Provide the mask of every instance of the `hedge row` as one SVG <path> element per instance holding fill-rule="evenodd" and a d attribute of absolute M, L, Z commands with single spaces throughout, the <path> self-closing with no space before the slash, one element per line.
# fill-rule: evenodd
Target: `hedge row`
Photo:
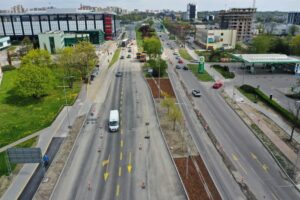
<path fill-rule="evenodd" d="M 259 98 L 259 99 L 265 103 L 277 112 L 284 118 L 290 122 L 296 122 L 298 128 L 300 128 L 300 120 L 297 120 L 295 115 L 284 108 L 277 103 L 276 101 L 272 100 L 265 94 L 260 90 L 249 85 L 243 85 L 239 87 L 246 92 L 256 94 Z"/>
<path fill-rule="evenodd" d="M 8 71 L 10 71 L 16 69 L 14 66 L 10 65 L 6 65 L 1 67 L 3 72 Z"/>
<path fill-rule="evenodd" d="M 228 66 L 221 67 L 223 66 L 217 65 L 213 65 L 212 67 L 218 71 L 218 72 L 222 74 L 222 76 L 226 79 L 232 79 L 236 76 L 235 75 L 232 71 L 231 73 Z"/>

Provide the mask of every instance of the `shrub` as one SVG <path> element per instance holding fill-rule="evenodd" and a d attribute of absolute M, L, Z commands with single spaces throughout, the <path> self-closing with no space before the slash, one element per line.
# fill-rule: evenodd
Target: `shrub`
<path fill-rule="evenodd" d="M 14 66 L 10 65 L 6 65 L 1 67 L 3 72 L 8 71 L 15 70 L 16 68 Z"/>
<path fill-rule="evenodd" d="M 221 67 L 223 66 L 217 65 L 213 65 L 212 67 L 216 69 L 219 73 L 221 73 L 224 78 L 229 79 L 230 79 L 235 77 L 235 74 L 234 73 L 229 71 L 229 67 L 227 66 Z"/>

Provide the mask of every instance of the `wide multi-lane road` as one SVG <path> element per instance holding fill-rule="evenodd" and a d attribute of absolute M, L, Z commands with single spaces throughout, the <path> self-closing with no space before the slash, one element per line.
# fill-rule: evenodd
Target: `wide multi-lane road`
<path fill-rule="evenodd" d="M 186 199 L 181 183 L 163 140 L 156 119 L 150 93 L 140 71 L 140 64 L 132 58 L 126 58 L 130 53 L 133 58 L 136 51 L 135 41 L 132 47 L 133 51 L 128 53 L 127 48 L 123 48 L 121 52 L 125 59 L 118 61 L 116 65 L 108 69 L 106 77 L 100 82 L 104 85 L 97 93 L 92 109 L 94 112 L 93 116 L 89 116 L 90 120 L 78 137 L 73 150 L 52 195 L 52 199 L 120 199 L 124 200 L 145 199 Z M 120 112 L 120 131 L 115 133 L 110 133 L 107 126 L 109 111 L 117 108 Z M 149 123 L 149 130 L 150 139 L 145 139 L 146 133 L 146 122 Z M 116 70 L 123 72 L 123 77 L 115 77 Z M 130 31 L 134 31 L 134 27 L 130 27 Z M 145 188 L 141 187 L 145 184 Z"/>
<path fill-rule="evenodd" d="M 238 174 L 249 187 L 257 199 L 299 199 L 300 197 L 299 193 L 287 179 L 270 154 L 258 140 L 250 130 L 227 104 L 221 96 L 219 91 L 211 88 L 212 83 L 207 83 L 199 82 L 195 76 L 189 71 L 178 70 L 179 78 L 174 72 L 174 68 L 169 69 L 169 70 L 170 75 L 177 81 L 182 80 L 189 91 L 193 89 L 200 89 L 202 96 L 202 98 L 193 98 L 195 107 L 200 110 L 217 139 L 221 144 L 223 149 L 230 158 L 236 169 Z M 176 60 L 172 54 L 173 52 L 165 44 L 166 53 L 167 57 L 175 64 Z M 194 138 L 197 140 L 203 140 L 199 132 Z M 222 189 L 231 189 L 229 188 L 223 187 Z M 187 100 L 186 104 L 191 104 Z M 206 156 L 211 156 L 207 154 Z"/>

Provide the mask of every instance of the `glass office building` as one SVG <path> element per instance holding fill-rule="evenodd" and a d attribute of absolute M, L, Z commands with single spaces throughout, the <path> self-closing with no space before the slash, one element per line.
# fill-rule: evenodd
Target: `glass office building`
<path fill-rule="evenodd" d="M 0 13 L 0 36 L 9 36 L 12 38 L 21 38 L 25 36 L 37 37 L 39 33 L 42 33 L 50 31 L 59 31 L 70 32 L 74 33 L 79 32 L 81 33 L 86 31 L 90 32 L 94 30 L 99 30 L 103 31 L 105 40 L 111 40 L 117 35 L 120 28 L 120 21 L 116 19 L 115 13 L 103 12 L 86 12 L 79 11 L 75 9 L 53 9 L 42 12 L 36 13 L 18 13 L 14 14 L 10 13 Z"/>

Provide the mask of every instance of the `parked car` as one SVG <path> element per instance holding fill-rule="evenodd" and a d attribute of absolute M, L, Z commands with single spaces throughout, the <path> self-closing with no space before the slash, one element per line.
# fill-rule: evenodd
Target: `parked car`
<path fill-rule="evenodd" d="M 183 64 L 183 62 L 180 58 L 178 61 L 179 64 Z"/>
<path fill-rule="evenodd" d="M 123 73 L 122 75 L 122 72 L 118 71 L 116 74 L 116 77 L 122 77 Z"/>
<path fill-rule="evenodd" d="M 178 56 L 175 57 L 177 60 L 181 58 Z"/>
<path fill-rule="evenodd" d="M 173 55 L 179 55 L 175 52 L 173 52 Z"/>
<path fill-rule="evenodd" d="M 124 58 L 123 54 L 120 58 L 120 59 L 124 59 Z"/>
<path fill-rule="evenodd" d="M 128 53 L 127 58 L 131 58 L 131 55 L 129 54 Z"/>
<path fill-rule="evenodd" d="M 190 62 L 195 63 L 199 63 L 199 61 L 197 60 L 193 60 Z"/>
<path fill-rule="evenodd" d="M 213 86 L 214 89 L 220 89 L 218 88 L 222 87 L 223 83 L 219 81 L 218 81 L 214 83 Z"/>
<path fill-rule="evenodd" d="M 128 52 L 131 52 L 131 49 L 129 49 Z"/>
<path fill-rule="evenodd" d="M 201 97 L 201 95 L 200 90 L 194 89 L 192 91 L 193 96 L 196 97 Z"/>
<path fill-rule="evenodd" d="M 188 67 L 187 66 L 183 66 L 182 70 L 183 69 L 184 70 L 188 70 Z"/>
<path fill-rule="evenodd" d="M 180 65 L 176 65 L 176 69 L 181 69 L 181 66 Z"/>

